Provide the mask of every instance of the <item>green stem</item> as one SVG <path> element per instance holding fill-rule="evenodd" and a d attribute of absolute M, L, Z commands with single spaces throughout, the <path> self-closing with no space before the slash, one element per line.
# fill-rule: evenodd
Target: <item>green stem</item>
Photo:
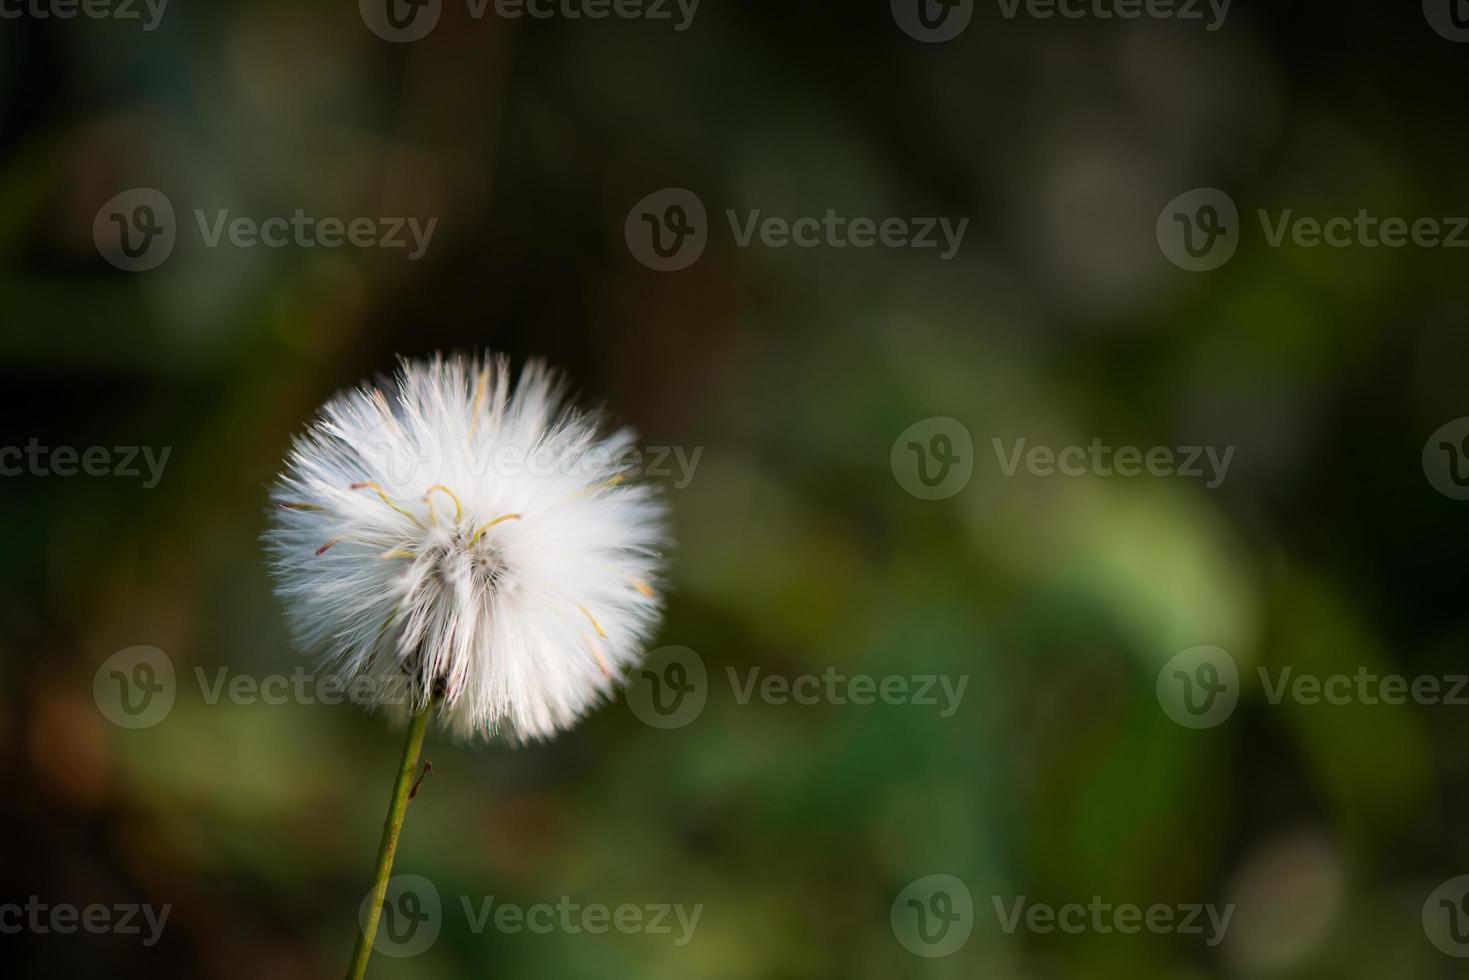
<path fill-rule="evenodd" d="M 365 974 L 377 930 L 397 846 L 406 811 L 432 705 L 431 701 L 411 719 L 378 854 L 371 900 L 366 919 L 359 934 L 347 975 L 348 980 L 361 980 Z"/>

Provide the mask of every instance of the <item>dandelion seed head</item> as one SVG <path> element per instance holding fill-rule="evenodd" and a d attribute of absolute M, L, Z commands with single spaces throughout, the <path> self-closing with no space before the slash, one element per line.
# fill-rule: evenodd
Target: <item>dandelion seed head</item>
<path fill-rule="evenodd" d="M 534 360 L 514 379 L 505 358 L 437 357 L 427 361 L 404 361 L 392 385 L 359 389 L 333 398 L 294 444 L 272 493 L 274 506 L 266 543 L 276 584 L 298 645 L 321 654 L 325 669 L 377 707 L 419 708 L 437 697 L 442 722 L 457 735 L 521 741 L 548 737 L 570 726 L 622 683 L 661 617 L 657 591 L 667 539 L 665 506 L 653 488 L 630 478 L 636 443 L 630 429 L 608 430 L 601 415 L 573 407 L 562 376 Z"/>

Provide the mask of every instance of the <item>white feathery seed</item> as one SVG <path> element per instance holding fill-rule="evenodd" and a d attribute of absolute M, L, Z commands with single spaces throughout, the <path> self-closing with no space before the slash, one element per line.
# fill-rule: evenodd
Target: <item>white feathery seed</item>
<path fill-rule="evenodd" d="M 571 408 L 564 379 L 539 361 L 531 361 L 513 383 L 506 359 L 456 357 L 404 362 L 389 392 L 367 387 L 334 397 L 295 444 L 271 496 L 276 506 L 266 540 L 272 568 L 297 643 L 322 655 L 326 671 L 377 707 L 400 702 L 415 711 L 437 695 L 441 720 L 457 736 L 528 740 L 552 736 L 616 690 L 637 659 L 662 614 L 656 592 L 666 536 L 664 505 L 653 487 L 629 481 L 635 436 L 629 428 L 606 433 L 601 415 Z"/>

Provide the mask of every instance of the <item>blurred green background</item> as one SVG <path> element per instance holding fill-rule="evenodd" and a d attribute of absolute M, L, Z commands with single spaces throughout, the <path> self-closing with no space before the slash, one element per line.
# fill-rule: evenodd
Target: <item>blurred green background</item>
<path fill-rule="evenodd" d="M 687 30 L 645 19 L 475 19 L 447 0 L 437 29 L 412 45 L 380 40 L 350 2 L 172 3 L 156 28 L 89 18 L 0 21 L 0 445 L 172 447 L 163 478 L 7 476 L 0 712 L 0 901 L 172 905 L 160 942 L 120 934 L 0 934 L 2 971 L 11 976 L 340 976 L 369 877 L 401 736 L 355 706 L 208 704 L 194 670 L 263 679 L 310 663 L 289 646 L 258 541 L 282 452 L 324 399 L 410 355 L 485 348 L 549 358 L 652 445 L 703 451 L 688 485 L 664 478 L 677 536 L 660 644 L 696 650 L 710 677 L 705 710 L 674 731 L 644 725 L 621 699 L 547 746 L 468 749 L 429 734 L 434 774 L 411 809 L 395 871 L 428 877 L 444 899 L 442 934 L 421 956 L 373 958 L 370 977 L 728 978 L 1431 978 L 1463 975 L 1425 936 L 1424 901 L 1468 866 L 1469 707 L 1269 704 L 1255 669 L 1444 676 L 1464 670 L 1463 509 L 1425 478 L 1424 441 L 1467 408 L 1469 255 L 1447 248 L 1269 248 L 1254 213 L 1463 215 L 1465 48 L 1435 34 L 1416 5 L 1236 4 L 1220 31 L 1177 21 L 1041 20 L 980 3 L 961 37 L 929 45 L 904 34 L 887 5 L 704 1 Z M 193 209 L 252 215 L 437 217 L 425 257 L 374 249 L 203 247 Z M 961 250 L 738 247 L 725 212 L 971 219 Z M 991 446 L 1030 444 L 1236 447 L 1227 480 L 1004 475 Z M 1223 943 L 1188 935 L 1004 932 L 993 902 L 1085 903 L 1235 904 Z M 495 902 L 703 905 L 695 937 L 475 932 L 460 907 Z M 917 705 L 741 704 L 726 676 L 769 673 L 967 676 L 953 716 Z M 104 201 L 133 187 L 158 188 L 178 209 L 178 247 L 157 270 L 128 274 L 99 256 L 92 223 Z M 1177 269 L 1160 249 L 1154 224 L 1177 195 L 1208 185 L 1226 190 L 1242 214 L 1239 253 L 1208 274 Z M 1168 719 L 1154 686 L 1169 658 L 1199 644 L 1227 648 L 1243 676 L 1238 709 L 1219 727 L 1191 731 Z M 623 238 L 630 207 L 665 186 L 692 189 L 709 209 L 709 248 L 683 272 L 645 269 Z M 145 730 L 112 725 L 93 699 L 93 677 L 109 655 L 140 644 L 165 650 L 180 676 L 173 711 Z M 906 493 L 890 461 L 900 433 L 935 415 L 956 418 L 973 438 L 973 479 L 945 501 Z M 889 922 L 903 889 L 932 874 L 957 875 L 973 895 L 973 935 L 953 956 L 915 956 Z"/>

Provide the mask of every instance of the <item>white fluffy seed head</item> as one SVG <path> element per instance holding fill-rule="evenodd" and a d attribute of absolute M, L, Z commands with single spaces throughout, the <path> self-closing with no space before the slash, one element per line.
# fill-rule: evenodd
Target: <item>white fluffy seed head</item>
<path fill-rule="evenodd" d="M 505 359 L 455 357 L 405 362 L 389 391 L 367 388 L 336 396 L 294 445 L 272 494 L 275 507 L 265 543 L 297 643 L 323 655 L 325 669 L 362 701 L 417 710 L 437 696 L 442 720 L 456 735 L 520 741 L 550 737 L 618 688 L 661 616 L 656 593 L 666 535 L 664 506 L 653 488 L 630 481 L 635 436 L 628 428 L 606 433 L 600 417 L 568 406 L 565 381 L 535 360 L 513 382 Z"/>

